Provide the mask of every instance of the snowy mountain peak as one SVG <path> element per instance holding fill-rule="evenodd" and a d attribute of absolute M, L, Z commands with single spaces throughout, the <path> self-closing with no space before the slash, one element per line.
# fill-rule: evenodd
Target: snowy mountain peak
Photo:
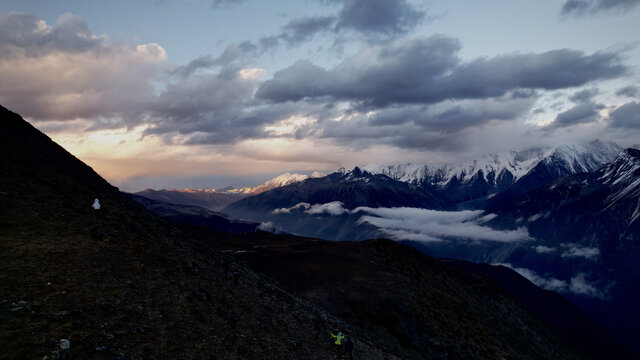
<path fill-rule="evenodd" d="M 615 143 L 595 140 L 585 145 L 573 144 L 544 149 L 540 148 L 532 148 L 520 151 L 512 151 L 501 153 L 487 154 L 477 159 L 469 160 L 455 164 L 432 164 L 406 163 L 391 165 L 369 165 L 362 168 L 374 174 L 384 174 L 395 180 L 421 185 L 427 184 L 441 188 L 445 187 L 453 181 L 465 184 L 478 180 L 482 180 L 489 184 L 497 184 L 503 181 L 514 182 L 526 175 L 542 161 L 548 166 L 557 169 L 557 173 L 565 175 L 595 170 L 604 164 L 613 160 L 623 149 Z"/>
<path fill-rule="evenodd" d="M 296 183 L 301 182 L 307 179 L 312 176 L 301 174 L 292 174 L 287 172 L 287 173 L 278 176 L 256 187 L 250 188 L 252 194 L 257 194 L 280 187 L 290 185 Z M 316 174 L 316 176 L 321 176 L 325 174 Z"/>
<path fill-rule="evenodd" d="M 254 195 L 274 189 L 303 181 L 311 177 L 321 177 L 326 175 L 323 173 L 315 172 L 310 175 L 291 173 L 286 172 L 260 185 L 253 187 L 246 187 L 238 189 L 231 187 L 227 187 L 220 189 L 172 189 L 169 191 L 174 191 L 186 193 L 218 193 L 227 194 L 250 195 Z"/>
<path fill-rule="evenodd" d="M 573 144 L 567 145 L 562 145 L 554 148 L 545 153 L 543 161 L 562 170 L 563 175 L 568 175 L 583 172 L 595 171 L 604 164 L 613 161 L 619 153 L 624 149 L 617 144 L 608 142 L 606 143 L 596 140 L 584 145 Z"/>
<path fill-rule="evenodd" d="M 454 179 L 464 183 L 472 180 L 481 174 L 486 181 L 489 176 L 495 181 L 507 170 L 516 179 L 524 175 L 538 162 L 543 158 L 544 152 L 540 149 L 531 149 L 519 152 L 515 151 L 485 155 L 478 159 L 470 160 L 455 164 L 430 164 L 408 163 L 393 165 L 369 165 L 363 168 L 371 173 L 384 174 L 395 180 L 403 181 L 415 184 L 422 184 L 426 183 L 440 187 L 444 187 Z"/>

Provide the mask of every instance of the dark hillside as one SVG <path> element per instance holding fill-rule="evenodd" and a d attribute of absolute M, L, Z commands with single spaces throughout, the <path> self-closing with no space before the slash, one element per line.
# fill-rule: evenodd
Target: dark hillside
<path fill-rule="evenodd" d="M 320 315 L 326 324 L 335 321 L 327 313 L 277 288 L 267 279 L 208 247 L 200 245 L 111 186 L 88 167 L 62 149 L 15 114 L 0 108 L 0 258 L 0 359 L 56 359 L 61 339 L 69 339 L 73 359 L 329 359 L 332 350 L 328 334 L 314 335 L 314 320 Z M 368 359 L 396 359 L 393 355 L 383 353 L 341 321 L 341 327 L 358 342 L 361 356 Z M 91 206 L 97 196 L 103 207 L 95 211 Z M 233 285 L 232 274 L 239 274 L 237 287 Z M 225 276 L 224 265 L 227 260 L 231 271 Z"/>
<path fill-rule="evenodd" d="M 286 288 L 356 325 L 369 336 L 378 339 L 391 351 L 398 354 L 404 359 L 446 358 L 459 359 L 584 359 L 589 357 L 567 345 L 553 330 L 493 282 L 467 274 L 423 255 L 413 248 L 387 240 L 370 240 L 359 242 L 335 242 L 257 232 L 238 235 L 216 233 L 204 228 L 185 225 L 185 230 L 189 230 L 205 243 L 230 252 L 256 269 L 276 279 Z"/>

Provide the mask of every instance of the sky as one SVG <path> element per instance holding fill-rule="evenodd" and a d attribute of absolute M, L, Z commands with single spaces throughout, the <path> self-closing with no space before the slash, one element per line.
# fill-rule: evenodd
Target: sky
<path fill-rule="evenodd" d="M 0 104 L 16 112 L 124 191 L 136 191 L 148 188 L 209 188 L 253 186 L 285 172 L 307 173 L 375 163 L 451 163 L 499 152 L 601 139 L 629 146 L 637 144 L 640 126 L 640 48 L 640 0 L 489 0 L 485 1 L 349 0 L 154 0 L 127 1 L 61 0 L 0 0 Z"/>

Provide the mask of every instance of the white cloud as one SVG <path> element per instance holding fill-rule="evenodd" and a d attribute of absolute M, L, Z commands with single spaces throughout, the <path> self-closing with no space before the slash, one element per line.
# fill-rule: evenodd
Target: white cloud
<path fill-rule="evenodd" d="M 601 292 L 597 288 L 591 284 L 589 284 L 586 278 L 586 274 L 581 273 L 571 278 L 569 287 L 569 291 L 573 293 L 593 297 L 601 298 L 602 296 Z"/>
<path fill-rule="evenodd" d="M 262 222 L 261 224 L 256 227 L 256 231 L 262 231 L 274 233 L 279 233 L 279 231 L 274 227 L 272 222 Z"/>
<path fill-rule="evenodd" d="M 344 204 L 339 201 L 330 202 L 325 204 L 315 204 L 305 211 L 305 213 L 317 215 L 326 213 L 330 215 L 335 216 L 341 215 L 345 213 L 350 213 L 350 211 L 344 208 Z"/>
<path fill-rule="evenodd" d="M 284 208 L 275 209 L 271 212 L 274 214 L 287 213 L 291 213 L 291 211 L 301 208 L 308 209 L 311 207 L 311 204 L 302 202 L 292 206 L 294 207 Z"/>
<path fill-rule="evenodd" d="M 586 274 L 582 273 L 579 273 L 572 277 L 569 281 L 561 280 L 551 276 L 547 277 L 541 276 L 534 271 L 526 268 L 515 267 L 508 263 L 494 264 L 497 265 L 502 265 L 510 268 L 537 286 L 544 289 L 564 293 L 571 293 L 579 295 L 583 295 L 596 298 L 604 298 L 606 295 L 593 284 L 588 282 Z"/>
<path fill-rule="evenodd" d="M 380 208 L 358 207 L 351 212 L 361 212 L 371 214 L 362 216 L 359 221 L 366 222 L 378 227 L 390 237 L 396 240 L 412 240 L 428 242 L 456 239 L 482 241 L 511 242 L 532 240 L 526 228 L 505 231 L 495 230 L 480 224 L 487 219 L 487 215 L 482 216 L 483 210 L 473 211 L 469 210 L 453 212 L 431 210 L 416 208 Z"/>
<path fill-rule="evenodd" d="M 535 272 L 529 269 L 525 268 L 517 268 L 507 263 L 499 264 L 510 268 L 537 286 L 548 290 L 562 292 L 566 292 L 568 288 L 567 282 L 553 277 L 546 278 L 539 275 Z"/>
<path fill-rule="evenodd" d="M 0 84 L 0 101 L 22 115 L 40 120 L 68 120 L 81 118 L 116 117 L 137 118 L 153 98 L 155 89 L 153 82 L 167 66 L 167 54 L 161 46 L 155 43 L 139 44 L 111 41 L 105 37 L 93 35 L 83 20 L 70 14 L 60 16 L 55 26 L 50 26 L 33 15 L 10 13 L 0 16 L 0 27 L 5 33 L 0 36 L 0 76 L 3 80 Z"/>
<path fill-rule="evenodd" d="M 304 213 L 312 215 L 316 215 L 327 214 L 332 216 L 336 216 L 352 212 L 349 210 L 344 208 L 344 204 L 339 201 L 334 201 L 329 203 L 321 204 L 314 204 L 312 205 L 308 203 L 302 202 L 288 208 L 283 208 L 275 209 L 271 212 L 274 214 L 290 213 L 297 209 L 304 209 Z"/>
<path fill-rule="evenodd" d="M 541 245 L 539 245 L 533 247 L 537 253 L 541 253 L 541 254 L 545 253 L 549 253 L 557 251 L 556 250 L 556 248 L 553 248 Z"/>
<path fill-rule="evenodd" d="M 582 257 L 582 258 L 594 260 L 599 257 L 601 251 L 597 248 L 579 247 L 578 245 L 569 243 L 570 244 L 562 244 L 561 246 L 567 249 L 562 253 L 561 257 L 565 258 L 569 258 Z"/>

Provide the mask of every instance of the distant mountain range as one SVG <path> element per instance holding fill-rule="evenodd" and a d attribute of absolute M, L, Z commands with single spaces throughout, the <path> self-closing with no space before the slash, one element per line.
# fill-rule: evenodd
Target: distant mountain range
<path fill-rule="evenodd" d="M 442 204 L 434 205 L 432 201 L 428 201 L 418 207 L 439 209 L 447 207 L 482 208 L 482 203 L 477 201 L 507 189 L 513 192 L 522 193 L 565 176 L 583 172 L 593 171 L 611 160 L 623 150 L 619 145 L 609 142 L 594 141 L 584 145 L 573 144 L 544 149 L 538 148 L 486 155 L 477 160 L 470 160 L 456 164 L 429 164 L 409 163 L 389 165 L 369 165 L 356 168 L 352 171 L 341 169 L 331 175 L 331 181 L 344 182 L 349 179 L 365 178 L 371 175 L 384 175 L 395 181 L 406 183 L 430 197 L 437 197 Z M 257 187 L 212 189 L 180 189 L 158 190 L 149 189 L 135 193 L 149 198 L 184 205 L 195 205 L 218 211 L 239 200 L 275 189 L 302 182 L 310 178 L 309 175 L 285 173 Z M 353 201 L 348 197 L 338 198 L 334 195 L 328 195 L 323 199 L 317 199 L 323 203 L 333 201 L 353 202 L 356 207 L 377 202 L 361 198 Z M 416 202 L 409 201 L 399 206 L 415 206 Z M 313 174 L 313 178 L 320 178 L 324 174 Z M 236 205 L 230 211 L 235 211 L 240 206 Z M 399 201 L 388 200 L 395 203 Z"/>
<path fill-rule="evenodd" d="M 384 174 L 396 180 L 406 182 L 424 189 L 436 190 L 451 202 L 456 203 L 473 200 L 514 187 L 523 192 L 562 177 L 582 172 L 593 171 L 611 160 L 623 150 L 619 145 L 609 142 L 594 141 L 584 145 L 564 145 L 549 149 L 537 148 L 482 156 L 480 159 L 467 161 L 457 164 L 434 165 L 409 163 L 396 165 L 370 165 L 362 168 L 373 174 Z"/>
<path fill-rule="evenodd" d="M 246 187 L 237 189 L 232 187 L 217 189 L 168 189 L 158 190 L 148 189 L 134 193 L 148 198 L 175 204 L 200 206 L 214 211 L 219 210 L 234 202 L 249 196 L 255 195 L 280 187 L 286 186 L 294 183 L 299 182 L 311 177 L 317 177 L 325 175 L 320 173 L 314 173 L 310 175 L 285 173 L 262 184 L 254 187 Z"/>

